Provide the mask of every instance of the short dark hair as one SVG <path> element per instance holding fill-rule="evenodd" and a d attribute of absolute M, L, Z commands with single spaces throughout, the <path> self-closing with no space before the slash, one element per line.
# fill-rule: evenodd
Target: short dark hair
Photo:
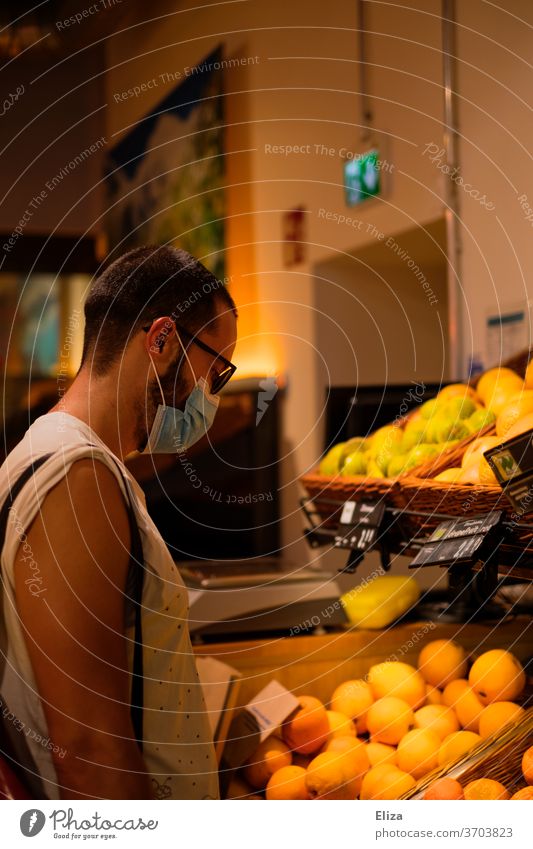
<path fill-rule="evenodd" d="M 213 330 L 217 303 L 220 302 L 237 315 L 235 304 L 224 282 L 218 279 L 201 263 L 186 251 L 168 246 L 145 246 L 132 250 L 110 264 L 93 283 L 85 303 L 85 330 L 81 368 L 91 355 L 91 369 L 98 375 L 104 375 L 116 359 L 121 355 L 129 341 L 144 325 L 161 316 L 170 316 L 194 334 L 207 324 Z"/>

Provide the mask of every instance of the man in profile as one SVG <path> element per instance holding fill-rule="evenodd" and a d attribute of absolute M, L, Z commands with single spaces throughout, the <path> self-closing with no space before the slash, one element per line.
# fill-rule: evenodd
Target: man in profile
<path fill-rule="evenodd" d="M 147 512 L 143 492 L 124 466 L 124 457 L 134 451 L 157 453 L 183 452 L 206 433 L 216 413 L 219 391 L 236 370 L 231 360 L 236 341 L 236 307 L 226 288 L 201 263 L 185 252 L 168 246 L 135 249 L 111 264 L 93 283 L 85 305 L 85 332 L 82 362 L 75 381 L 57 405 L 36 420 L 0 468 L 0 504 L 10 504 L 9 495 L 21 473 L 50 454 L 28 479 L 9 512 L 2 553 L 3 611 L 6 639 L 0 639 L 0 691 L 9 712 L 3 723 L 33 795 L 44 798 L 218 798 L 217 768 L 208 719 L 189 639 L 187 593 L 168 549 Z M 140 538 L 142 581 L 139 627 L 142 631 L 141 740 L 132 718 L 136 617 L 129 586 L 133 568 L 131 554 L 135 537 Z"/>

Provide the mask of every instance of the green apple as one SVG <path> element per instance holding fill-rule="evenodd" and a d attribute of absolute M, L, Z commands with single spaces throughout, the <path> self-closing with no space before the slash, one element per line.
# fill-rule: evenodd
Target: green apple
<path fill-rule="evenodd" d="M 438 442 L 446 442 L 451 440 L 462 439 L 470 435 L 470 431 L 463 421 L 443 416 L 435 429 L 435 432 Z"/>
<path fill-rule="evenodd" d="M 354 451 L 346 457 L 341 468 L 341 476 L 362 475 L 366 474 L 367 468 L 367 461 L 365 455 L 362 451 Z"/>
<path fill-rule="evenodd" d="M 467 419 L 475 413 L 478 407 L 474 401 L 468 395 L 463 397 L 454 397 L 447 401 L 444 407 L 443 412 L 451 418 L 455 420 L 460 420 Z"/>
<path fill-rule="evenodd" d="M 402 473 L 406 467 L 408 456 L 407 458 L 407 454 L 402 454 L 392 457 L 390 461 L 387 468 L 387 477 L 395 477 Z"/>
<path fill-rule="evenodd" d="M 476 410 L 470 417 L 465 420 L 465 423 L 471 433 L 477 433 L 487 426 L 493 424 L 496 420 L 496 416 L 492 410 L 482 408 Z"/>
<path fill-rule="evenodd" d="M 339 465 L 345 443 L 343 442 L 332 447 L 327 453 L 321 461 L 319 465 L 319 474 L 330 476 L 335 475 L 339 472 Z"/>
<path fill-rule="evenodd" d="M 434 444 L 423 443 L 413 448 L 407 455 L 406 470 L 413 468 L 420 465 L 440 453 L 438 446 Z"/>
<path fill-rule="evenodd" d="M 351 454 L 357 451 L 364 451 L 366 448 L 366 444 L 367 440 L 363 437 L 354 437 L 347 440 L 344 444 L 344 449 L 342 453 L 341 460 L 341 466 L 345 459 Z"/>
<path fill-rule="evenodd" d="M 443 404 L 443 402 L 437 398 L 434 398 L 429 400 L 422 404 L 420 408 L 420 413 L 423 418 L 427 420 L 431 418 Z"/>

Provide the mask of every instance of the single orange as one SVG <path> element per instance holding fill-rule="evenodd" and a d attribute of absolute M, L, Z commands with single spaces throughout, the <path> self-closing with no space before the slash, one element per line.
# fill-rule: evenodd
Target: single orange
<path fill-rule="evenodd" d="M 443 704 L 449 707 L 455 707 L 457 700 L 461 694 L 469 685 L 467 679 L 457 679 L 448 684 L 444 689 L 442 696 L 442 704 Z"/>
<path fill-rule="evenodd" d="M 522 788 L 511 796 L 511 800 L 533 800 L 533 787 L 529 786 Z"/>
<path fill-rule="evenodd" d="M 399 698 L 393 697 L 386 697 L 378 700 L 372 705 L 367 714 L 367 723 L 372 741 L 393 745 L 398 743 L 414 723 L 414 715 L 408 703 Z"/>
<path fill-rule="evenodd" d="M 396 761 L 399 768 L 418 779 L 438 766 L 438 754 L 441 744 L 441 738 L 432 730 L 425 728 L 415 728 L 408 732 L 399 743 L 396 754 Z"/>
<path fill-rule="evenodd" d="M 457 780 L 449 777 L 443 777 L 433 782 L 427 789 L 422 798 L 425 800 L 462 800 L 465 798 L 462 786 Z"/>
<path fill-rule="evenodd" d="M 370 765 L 372 767 L 382 764 L 389 764 L 396 765 L 396 747 L 381 743 L 369 741 L 366 745 L 366 750 Z"/>
<path fill-rule="evenodd" d="M 492 779 L 485 778 L 482 778 L 469 782 L 464 789 L 464 796 L 466 800 L 506 800 L 510 799 L 510 795 L 505 786 L 501 783 Z"/>
<path fill-rule="evenodd" d="M 371 688 L 365 680 L 362 679 L 346 680 L 338 686 L 333 693 L 330 706 L 331 710 L 346 715 L 351 719 L 356 720 L 366 715 L 368 709 L 374 700 Z"/>
<path fill-rule="evenodd" d="M 520 662 L 511 652 L 499 649 L 495 649 L 483 653 L 474 663 L 469 674 L 469 684 L 481 702 L 486 705 L 496 701 L 512 701 L 520 695 L 525 686 L 525 672 Z"/>
<path fill-rule="evenodd" d="M 533 785 L 533 745 L 524 752 L 522 759 L 522 771 L 525 779 L 529 785 Z"/>
<path fill-rule="evenodd" d="M 353 720 L 344 714 L 331 710 L 327 710 L 327 714 L 330 732 L 330 737 L 349 736 L 356 737 L 356 728 Z"/>
<path fill-rule="evenodd" d="M 503 727 L 509 723 L 516 722 L 521 719 L 525 712 L 524 708 L 512 702 L 506 701 L 501 701 L 492 703 L 484 708 L 479 719 L 479 734 L 484 738 L 491 736 L 501 731 Z"/>
<path fill-rule="evenodd" d="M 451 640 L 439 639 L 427 643 L 422 649 L 418 658 L 418 669 L 428 684 L 434 687 L 443 688 L 452 681 L 465 677 L 467 670 L 467 658 L 466 653 L 462 646 Z"/>
<path fill-rule="evenodd" d="M 308 800 L 311 798 L 307 790 L 305 779 L 306 777 L 306 770 L 301 767 L 292 765 L 281 768 L 273 774 L 268 783 L 266 789 L 266 800 Z"/>
<path fill-rule="evenodd" d="M 283 726 L 283 739 L 290 749 L 303 754 L 311 754 L 319 750 L 329 738 L 330 730 L 326 709 L 316 697 L 303 695 L 299 698 L 300 706 L 288 719 Z"/>
<path fill-rule="evenodd" d="M 385 661 L 371 667 L 368 674 L 368 680 L 375 699 L 380 699 L 386 697 L 394 697 L 404 700 L 415 710 L 424 704 L 426 696 L 426 688 L 424 679 L 418 670 L 409 664 L 397 661 Z"/>
<path fill-rule="evenodd" d="M 462 730 L 449 735 L 443 741 L 439 750 L 438 759 L 438 765 L 441 766 L 457 759 L 461 757 L 468 752 L 482 740 L 479 734 L 470 731 Z"/>
<path fill-rule="evenodd" d="M 458 697 L 454 707 L 455 712 L 462 728 L 466 730 L 478 733 L 480 717 L 485 707 L 471 687 L 466 687 Z"/>
<path fill-rule="evenodd" d="M 261 743 L 260 743 L 254 754 L 250 757 L 244 768 L 244 776 L 253 789 L 263 790 L 274 773 L 281 768 L 291 765 L 292 761 L 292 755 L 287 745 L 276 737 L 271 736 Z"/>
<path fill-rule="evenodd" d="M 415 712 L 415 727 L 428 729 L 436 733 L 442 741 L 450 734 L 460 730 L 459 722 L 453 709 L 441 704 L 434 705 L 430 704 L 423 707 Z"/>
<path fill-rule="evenodd" d="M 305 779 L 307 790 L 312 800 L 354 800 L 357 796 L 360 788 L 362 776 L 356 776 L 346 754 L 329 751 L 317 755 L 311 762 L 307 770 Z"/>

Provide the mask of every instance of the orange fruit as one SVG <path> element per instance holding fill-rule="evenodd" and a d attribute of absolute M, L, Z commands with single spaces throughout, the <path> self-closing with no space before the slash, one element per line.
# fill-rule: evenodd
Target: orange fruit
<path fill-rule="evenodd" d="M 497 382 L 485 406 L 494 413 L 498 417 L 514 396 L 523 390 L 523 383 L 520 379 L 516 380 L 510 378 Z"/>
<path fill-rule="evenodd" d="M 367 747 L 363 742 L 352 737 L 338 737 L 329 741 L 323 751 L 335 753 L 343 758 L 345 762 L 344 766 L 352 782 L 351 787 L 355 787 L 355 796 L 359 794 L 362 778 L 370 767 L 370 763 L 367 751 Z"/>
<path fill-rule="evenodd" d="M 485 451 L 500 444 L 501 441 L 498 437 L 489 435 L 475 439 L 465 450 L 461 463 L 462 468 L 465 469 L 473 465 L 478 465 L 479 461 L 483 455 Z"/>
<path fill-rule="evenodd" d="M 460 724 L 463 729 L 479 733 L 479 720 L 484 707 L 483 703 L 481 702 L 472 688 L 468 687 L 458 696 L 454 706 L 454 709 Z"/>
<path fill-rule="evenodd" d="M 507 431 L 505 439 L 507 441 L 528 431 L 533 429 L 533 413 L 531 413 L 526 415 L 520 419 Z"/>
<path fill-rule="evenodd" d="M 407 732 L 414 722 L 414 715 L 408 703 L 401 699 L 392 696 L 382 698 L 375 702 L 370 708 L 367 715 L 367 722 L 372 741 L 392 745 L 396 745 Z"/>
<path fill-rule="evenodd" d="M 524 777 L 526 781 L 529 785 L 533 785 L 533 745 L 524 752 L 522 760 L 522 770 Z"/>
<path fill-rule="evenodd" d="M 522 788 L 511 796 L 511 800 L 533 800 L 533 787 L 529 786 Z"/>
<path fill-rule="evenodd" d="M 244 777 L 253 788 L 263 790 L 274 773 L 281 768 L 291 765 L 292 761 L 292 755 L 290 750 L 284 742 L 275 737 L 270 736 L 265 741 L 261 742 L 255 752 L 249 759 L 244 768 Z"/>
<path fill-rule="evenodd" d="M 334 710 L 327 710 L 328 724 L 329 722 L 330 737 L 349 736 L 356 737 L 356 728 L 354 722 L 347 716 Z"/>
<path fill-rule="evenodd" d="M 345 715 L 353 720 L 363 717 L 374 700 L 371 688 L 365 680 L 361 679 L 348 680 L 340 684 L 333 693 L 330 705 L 331 710 Z"/>
<path fill-rule="evenodd" d="M 311 762 L 307 770 L 305 780 L 308 793 L 312 799 L 354 800 L 358 794 L 361 782 L 361 777 L 354 775 L 347 754 L 329 751 L 317 755 Z"/>
<path fill-rule="evenodd" d="M 368 771 L 363 778 L 360 794 L 360 800 L 369 800 L 373 798 L 376 792 L 377 794 L 382 778 L 389 772 L 398 768 L 391 764 L 380 764 L 368 770 Z"/>
<path fill-rule="evenodd" d="M 266 800 L 308 800 L 311 798 L 308 792 L 306 784 L 306 770 L 298 766 L 291 765 L 283 767 L 275 772 L 271 777 L 266 787 Z"/>
<path fill-rule="evenodd" d="M 449 707 L 454 707 L 460 694 L 469 686 L 467 679 L 457 679 L 446 686 L 442 694 L 442 703 Z"/>
<path fill-rule="evenodd" d="M 410 774 L 391 765 L 386 765 L 377 766 L 373 768 L 364 776 L 360 796 L 361 800 L 392 800 L 397 799 L 415 786 L 415 780 Z"/>
<path fill-rule="evenodd" d="M 439 639 L 430 642 L 423 647 L 418 658 L 418 669 L 427 683 L 434 687 L 443 688 L 452 681 L 465 677 L 467 670 L 467 659 L 465 650 L 457 643 L 451 640 Z"/>
<path fill-rule="evenodd" d="M 441 766 L 457 759 L 468 752 L 481 741 L 480 735 L 470 731 L 462 730 L 448 735 L 441 744 L 438 755 L 438 765 Z"/>
<path fill-rule="evenodd" d="M 499 782 L 492 779 L 485 778 L 481 778 L 470 782 L 464 787 L 464 796 L 466 800 L 506 800 L 511 797 L 504 785 Z"/>
<path fill-rule="evenodd" d="M 441 741 L 445 739 L 450 734 L 457 732 L 460 728 L 458 719 L 454 711 L 445 705 L 426 705 L 415 712 L 414 719 L 416 728 L 431 730 L 438 735 Z"/>
<path fill-rule="evenodd" d="M 406 663 L 395 661 L 385 661 L 371 667 L 368 674 L 368 681 L 375 699 L 391 696 L 404 700 L 413 708 L 421 707 L 424 702 L 426 695 L 425 681 L 421 674 L 412 666 Z"/>
<path fill-rule="evenodd" d="M 373 767 L 382 764 L 396 765 L 396 749 L 392 746 L 377 742 L 370 741 L 366 745 L 366 750 L 370 766 Z"/>
<path fill-rule="evenodd" d="M 496 432 L 500 439 L 506 438 L 508 431 L 522 418 L 526 415 L 533 413 L 533 390 L 523 390 L 512 397 L 499 414 L 496 421 Z"/>
<path fill-rule="evenodd" d="M 474 662 L 469 675 L 469 683 L 481 702 L 486 705 L 496 701 L 512 701 L 520 695 L 525 685 L 525 673 L 518 659 L 510 652 L 498 648 L 484 653 Z"/>
<path fill-rule="evenodd" d="M 417 728 L 408 732 L 399 742 L 396 754 L 396 762 L 400 769 L 418 779 L 438 766 L 438 754 L 441 744 L 441 738 L 431 729 Z"/>
<path fill-rule="evenodd" d="M 442 691 L 436 687 L 432 687 L 428 684 L 426 684 L 426 705 L 437 705 L 442 704 Z"/>
<path fill-rule="evenodd" d="M 464 800 L 464 795 L 462 785 L 455 779 L 448 777 L 442 777 L 433 782 L 426 790 L 422 798 L 425 800 Z"/>
<path fill-rule="evenodd" d="M 283 739 L 290 749 L 303 754 L 311 754 L 319 750 L 329 738 L 330 731 L 326 708 L 317 698 L 310 696 L 300 696 L 299 701 L 301 706 L 288 718 L 283 727 Z"/>
<path fill-rule="evenodd" d="M 467 384 L 457 383 L 451 384 L 444 387 L 439 391 L 438 396 L 439 401 L 455 397 L 470 397 L 474 402 L 479 402 L 479 396 L 475 389 Z"/>
<path fill-rule="evenodd" d="M 477 383 L 475 391 L 487 407 L 487 400 L 497 383 L 507 380 L 523 382 L 518 374 L 514 371 L 506 367 L 495 367 L 482 374 Z"/>
<path fill-rule="evenodd" d="M 501 701 L 492 703 L 483 709 L 479 719 L 479 732 L 481 737 L 485 738 L 497 733 L 506 725 L 511 722 L 516 722 L 525 714 L 525 710 L 520 706 L 508 701 Z"/>

